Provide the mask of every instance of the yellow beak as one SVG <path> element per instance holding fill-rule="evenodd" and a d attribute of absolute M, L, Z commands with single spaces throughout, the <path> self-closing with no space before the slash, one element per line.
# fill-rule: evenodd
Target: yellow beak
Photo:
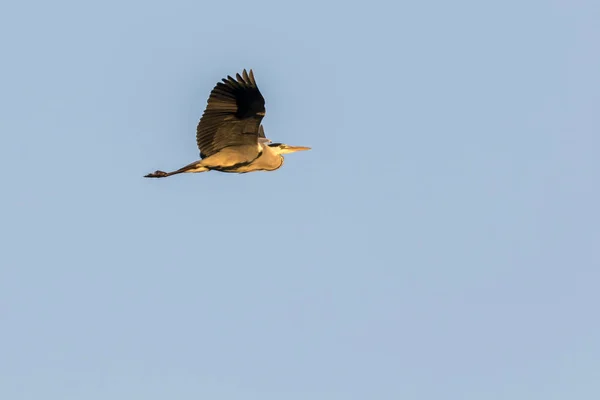
<path fill-rule="evenodd" d="M 312 149 L 310 147 L 298 146 L 287 146 L 286 148 L 286 152 L 290 153 L 294 152 L 310 150 Z"/>

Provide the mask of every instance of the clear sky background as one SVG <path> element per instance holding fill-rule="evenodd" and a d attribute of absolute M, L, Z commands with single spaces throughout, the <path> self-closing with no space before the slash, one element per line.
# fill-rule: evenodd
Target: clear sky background
<path fill-rule="evenodd" d="M 591 0 L 370 2 L 314 1 L 40 1 L 4 2 L 0 8 L 0 169 L 0 398 L 9 400 L 202 399 L 232 400 L 463 399 L 600 399 L 600 186 L 600 3 Z M 252 67 L 268 108 L 264 124 L 271 140 L 314 148 L 287 157 L 284 167 L 276 172 L 239 175 L 213 173 L 187 174 L 156 181 L 141 176 L 156 169 L 174 170 L 198 158 L 194 132 L 211 89 L 222 77 Z"/>

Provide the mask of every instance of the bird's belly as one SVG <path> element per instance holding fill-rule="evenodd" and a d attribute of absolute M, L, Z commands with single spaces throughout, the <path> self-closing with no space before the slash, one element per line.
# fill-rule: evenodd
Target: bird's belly
<path fill-rule="evenodd" d="M 258 154 L 254 147 L 246 146 L 237 146 L 229 148 L 225 148 L 217 153 L 205 158 L 201 161 L 201 165 L 210 169 L 221 170 L 232 169 L 250 163 L 255 160 Z"/>

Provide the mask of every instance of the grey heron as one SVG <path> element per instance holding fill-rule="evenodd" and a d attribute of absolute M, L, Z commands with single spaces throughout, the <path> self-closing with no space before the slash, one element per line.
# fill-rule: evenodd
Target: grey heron
<path fill-rule="evenodd" d="M 236 73 L 236 79 L 229 76 L 216 84 L 209 96 L 206 107 L 197 127 L 196 139 L 201 159 L 172 172 L 157 171 L 144 176 L 150 178 L 160 178 L 182 173 L 197 173 L 211 170 L 232 173 L 244 173 L 256 171 L 271 171 L 279 169 L 284 163 L 283 154 L 311 149 L 309 147 L 295 146 L 272 142 L 266 138 L 261 122 L 265 114 L 265 101 L 257 86 L 252 69 L 248 74 L 244 68 L 241 76 Z"/>

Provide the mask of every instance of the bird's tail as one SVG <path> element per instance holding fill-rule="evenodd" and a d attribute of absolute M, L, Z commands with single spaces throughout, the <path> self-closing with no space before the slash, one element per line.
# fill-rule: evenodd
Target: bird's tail
<path fill-rule="evenodd" d="M 153 173 L 148 174 L 143 177 L 150 178 L 158 178 L 167 177 L 173 175 L 187 172 L 188 173 L 196 173 L 208 171 L 209 169 L 201 165 L 201 161 L 197 161 L 174 171 L 170 172 L 166 172 L 158 170 Z"/>

